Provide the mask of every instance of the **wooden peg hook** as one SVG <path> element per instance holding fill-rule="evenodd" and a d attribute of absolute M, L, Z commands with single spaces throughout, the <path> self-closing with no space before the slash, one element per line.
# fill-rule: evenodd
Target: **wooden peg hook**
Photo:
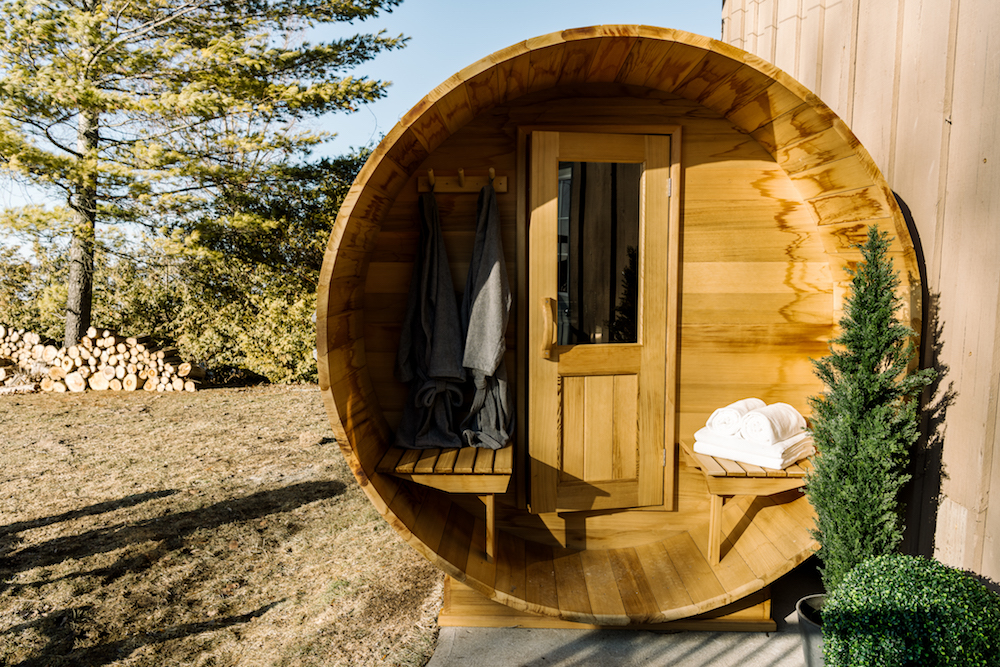
<path fill-rule="evenodd" d="M 428 172 L 428 183 L 431 189 L 433 190 L 435 183 L 435 178 L 434 174 L 433 169 L 429 169 Z"/>
<path fill-rule="evenodd" d="M 458 176 L 459 184 L 461 188 L 465 188 L 465 176 L 463 168 L 458 168 Z"/>

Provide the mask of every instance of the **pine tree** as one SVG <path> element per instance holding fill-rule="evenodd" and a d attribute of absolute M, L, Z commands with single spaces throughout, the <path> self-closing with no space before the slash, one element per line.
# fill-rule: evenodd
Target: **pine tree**
<path fill-rule="evenodd" d="M 821 544 L 822 577 L 827 591 L 833 591 L 851 568 L 868 557 L 895 552 L 902 538 L 901 489 L 910 477 L 906 472 L 910 452 L 918 437 L 917 394 L 934 377 L 934 370 L 906 371 L 915 354 L 914 331 L 896 319 L 902 303 L 896 293 L 899 281 L 891 260 L 887 255 L 888 235 L 873 228 L 861 248 L 863 260 L 852 274 L 852 287 L 840 325 L 841 335 L 832 341 L 830 355 L 813 361 L 816 373 L 826 387 L 823 394 L 810 400 L 814 439 L 818 451 L 806 490 L 817 515 L 815 536 Z"/>
<path fill-rule="evenodd" d="M 302 40 L 306 31 L 332 22 L 362 20 L 397 6 L 400 0 L 0 0 L 0 176 L 28 181 L 64 199 L 71 233 L 65 343 L 70 346 L 90 324 L 93 268 L 98 225 L 120 222 L 144 223 L 152 230 L 204 214 L 219 194 L 261 189 L 261 174 L 276 164 L 293 164 L 326 137 L 300 122 L 329 112 L 351 110 L 384 94 L 386 83 L 344 74 L 382 51 L 403 46 L 404 39 L 369 33 L 313 45 Z"/>

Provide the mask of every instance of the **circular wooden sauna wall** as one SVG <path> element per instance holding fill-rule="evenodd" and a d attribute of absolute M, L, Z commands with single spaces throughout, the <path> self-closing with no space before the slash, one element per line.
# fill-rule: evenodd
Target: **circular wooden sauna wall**
<path fill-rule="evenodd" d="M 710 612 L 752 594 L 806 559 L 817 547 L 809 536 L 812 510 L 798 491 L 771 498 L 740 497 L 725 506 L 723 560 L 714 566 L 706 554 L 709 497 L 704 477 L 680 448 L 675 466 L 674 509 L 531 514 L 523 427 L 519 432 L 511 491 L 497 499 L 497 557 L 485 557 L 484 506 L 474 494 L 445 493 L 375 471 L 399 418 L 405 390 L 391 375 L 418 233 L 417 180 L 430 168 L 441 176 L 484 175 L 490 167 L 508 179 L 509 191 L 498 196 L 508 270 L 513 285 L 523 284 L 527 174 L 522 162 L 524 132 L 546 126 L 597 131 L 610 126 L 651 133 L 664 126 L 681 127 L 681 255 L 675 436 L 689 439 L 714 408 L 750 395 L 806 408 L 806 398 L 819 390 L 808 359 L 825 355 L 849 280 L 842 270 L 860 257 L 853 247 L 873 224 L 894 235 L 893 252 L 910 314 L 919 316 L 917 265 L 906 227 L 890 191 L 869 156 L 845 125 L 816 97 L 775 67 L 724 43 L 672 30 L 633 26 L 602 26 L 552 34 L 515 45 L 467 67 L 434 90 L 401 120 L 368 160 L 341 209 L 332 233 L 319 286 L 318 345 L 321 389 L 342 450 L 371 502 L 408 543 L 450 575 L 492 599 L 518 609 L 583 622 L 613 624 L 666 621 Z M 475 194 L 438 194 L 455 286 L 464 285 L 474 231 Z M 526 320 L 523 291 L 508 330 L 508 365 L 522 411 L 525 405 L 523 336 Z"/>

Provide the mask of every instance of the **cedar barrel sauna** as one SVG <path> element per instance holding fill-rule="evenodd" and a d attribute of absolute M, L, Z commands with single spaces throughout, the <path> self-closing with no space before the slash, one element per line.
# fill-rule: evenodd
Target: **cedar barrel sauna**
<path fill-rule="evenodd" d="M 856 248 L 872 225 L 888 231 L 909 322 L 919 331 L 920 291 L 916 256 L 901 211 L 871 158 L 844 123 L 810 92 L 771 64 L 727 44 L 679 31 L 642 26 L 599 26 L 555 33 L 522 42 L 476 62 L 441 84 L 400 120 L 367 161 L 341 208 L 326 252 L 318 299 L 318 359 L 321 389 L 341 449 L 373 505 L 407 542 L 466 588 L 521 612 L 594 625 L 637 625 L 718 616 L 760 600 L 770 583 L 807 559 L 818 547 L 809 534 L 813 521 L 798 465 L 780 474 L 749 466 L 727 471 L 692 454 L 692 435 L 715 409 L 750 395 L 807 410 L 807 397 L 821 391 L 809 359 L 826 355 L 850 280 L 844 269 L 861 257 Z M 453 285 L 462 290 L 473 252 L 479 190 L 494 173 L 503 248 L 513 299 L 504 358 L 517 412 L 512 444 L 502 449 L 400 450 L 392 446 L 408 391 L 393 372 L 420 234 L 419 193 L 434 187 Z M 581 238 L 600 226 L 618 229 L 612 240 Z M 587 312 L 570 312 L 569 301 L 590 301 Z M 614 223 L 582 223 L 588 212 Z"/>

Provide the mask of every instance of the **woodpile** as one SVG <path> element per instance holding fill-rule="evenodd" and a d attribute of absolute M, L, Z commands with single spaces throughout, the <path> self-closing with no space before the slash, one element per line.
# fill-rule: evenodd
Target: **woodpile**
<path fill-rule="evenodd" d="M 196 391 L 206 375 L 205 367 L 182 360 L 175 347 L 158 349 L 147 336 L 123 337 L 114 332 L 91 327 L 77 345 L 60 348 L 44 343 L 36 333 L 0 325 L 0 384 L 9 390 L 0 393 L 16 393 L 10 389 L 18 386 L 19 391 L 78 392 L 89 390 L 138 391 Z"/>

